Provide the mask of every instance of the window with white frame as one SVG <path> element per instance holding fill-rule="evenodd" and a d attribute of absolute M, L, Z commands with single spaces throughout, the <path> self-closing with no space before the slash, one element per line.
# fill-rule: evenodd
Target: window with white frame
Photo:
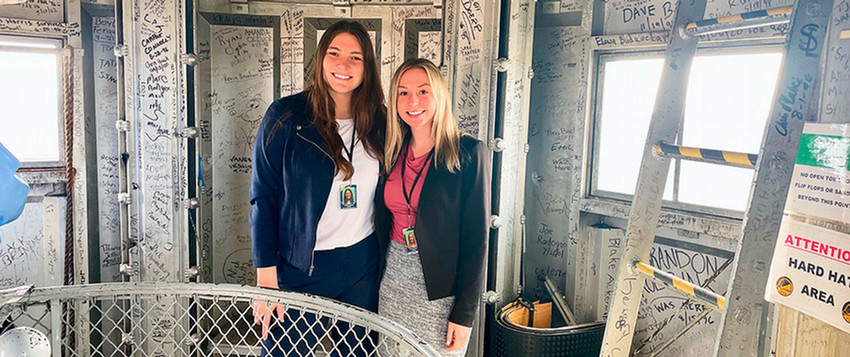
<path fill-rule="evenodd" d="M 688 82 L 684 118 L 675 145 L 758 154 L 764 129 L 768 118 L 782 59 L 782 52 L 780 47 L 749 47 L 702 50 L 695 56 Z M 638 54 L 614 53 L 599 55 L 590 190 L 591 196 L 630 200 L 634 193 L 647 133 L 663 66 L 663 52 L 645 53 Z M 745 210 L 754 173 L 753 169 L 682 160 L 672 160 L 664 194 L 665 206 L 716 214 L 736 213 Z"/>
<path fill-rule="evenodd" d="M 55 167 L 62 166 L 63 159 L 62 98 L 61 62 L 61 41 L 48 39 L 8 36 L 0 36 L 0 142 L 27 167 Z"/>

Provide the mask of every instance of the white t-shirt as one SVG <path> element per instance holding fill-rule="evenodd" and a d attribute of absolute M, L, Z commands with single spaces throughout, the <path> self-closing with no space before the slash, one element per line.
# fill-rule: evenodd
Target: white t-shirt
<path fill-rule="evenodd" d="M 340 171 L 335 177 L 329 193 L 325 209 L 319 221 L 317 231 L 317 238 L 315 250 L 330 250 L 354 245 L 375 231 L 374 216 L 374 200 L 380 168 L 378 160 L 369 156 L 361 140 L 356 139 L 353 156 L 354 175 L 348 180 L 343 180 L 344 174 Z M 344 144 L 343 156 L 348 159 L 345 151 L 350 148 L 354 123 L 354 119 L 336 119 L 339 126 L 339 132 Z M 341 204 L 341 189 L 348 185 L 356 185 L 356 208 L 342 209 Z"/>

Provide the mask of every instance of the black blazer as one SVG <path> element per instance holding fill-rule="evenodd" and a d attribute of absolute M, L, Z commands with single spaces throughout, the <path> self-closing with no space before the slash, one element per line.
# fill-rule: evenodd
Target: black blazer
<path fill-rule="evenodd" d="M 429 301 L 455 295 L 454 306 L 449 316 L 449 321 L 464 326 L 472 326 L 483 289 L 489 232 L 491 171 L 489 150 L 481 141 L 469 136 L 463 136 L 460 141 L 460 170 L 452 173 L 432 162 L 423 184 L 416 219 L 415 230 Z M 380 273 L 386 268 L 386 253 L 391 238 L 389 234 L 392 227 L 392 217 L 384 202 L 385 176 L 379 182 L 376 194 L 376 228 L 381 250 Z"/>

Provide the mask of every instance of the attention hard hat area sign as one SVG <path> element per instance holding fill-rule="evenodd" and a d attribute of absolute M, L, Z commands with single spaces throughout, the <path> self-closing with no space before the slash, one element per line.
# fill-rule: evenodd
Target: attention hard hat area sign
<path fill-rule="evenodd" d="M 850 332 L 850 236 L 840 231 L 848 232 L 846 222 L 850 222 L 850 176 L 848 154 L 850 150 L 850 125 L 808 124 L 804 129 L 783 217 L 778 235 L 765 295 L 766 300 L 790 307 L 820 320 L 846 332 Z"/>

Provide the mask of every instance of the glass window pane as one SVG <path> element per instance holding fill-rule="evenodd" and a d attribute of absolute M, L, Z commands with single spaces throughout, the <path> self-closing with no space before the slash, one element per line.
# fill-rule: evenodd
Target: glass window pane
<path fill-rule="evenodd" d="M 683 136 L 683 145 L 696 147 L 758 154 L 767 121 L 782 59 L 782 53 L 769 53 L 695 57 L 689 81 Z M 679 201 L 694 204 L 741 211 L 745 210 L 754 171 L 750 169 L 736 168 L 704 163 L 683 162 L 679 185 Z"/>
<path fill-rule="evenodd" d="M 659 83 L 663 59 L 659 58 L 609 61 L 604 64 L 604 81 L 602 85 L 602 99 L 600 111 L 599 142 L 597 146 L 599 154 L 596 188 L 599 190 L 632 195 L 635 189 L 645 141 Z M 664 199 L 672 199 L 672 171 L 670 172 Z"/>
<path fill-rule="evenodd" d="M 0 50 L 0 114 L 0 140 L 21 162 L 44 161 L 60 161 L 60 106 L 59 59 L 57 53 L 37 52 L 29 52 L 22 48 L 21 50 Z"/>
<path fill-rule="evenodd" d="M 745 211 L 753 178 L 754 170 L 750 169 L 690 161 L 681 161 L 678 202 L 738 211 Z"/>
<path fill-rule="evenodd" d="M 695 57 L 689 80 L 682 143 L 686 146 L 743 152 L 757 154 L 760 146 L 776 85 L 782 58 L 782 53 L 768 53 Z"/>
<path fill-rule="evenodd" d="M 703 55 L 695 57 L 689 80 L 681 145 L 751 153 L 758 153 L 768 116 L 782 60 L 782 52 L 778 51 L 750 54 Z M 604 61 L 601 105 L 598 114 L 599 143 L 595 143 L 598 157 L 595 186 L 597 190 L 631 195 L 634 191 L 644 144 L 660 78 L 663 58 L 633 60 L 629 59 Z M 741 211 L 745 210 L 754 170 L 710 164 L 682 161 L 677 202 Z M 672 170 L 663 197 L 669 201 L 672 196 Z"/>

